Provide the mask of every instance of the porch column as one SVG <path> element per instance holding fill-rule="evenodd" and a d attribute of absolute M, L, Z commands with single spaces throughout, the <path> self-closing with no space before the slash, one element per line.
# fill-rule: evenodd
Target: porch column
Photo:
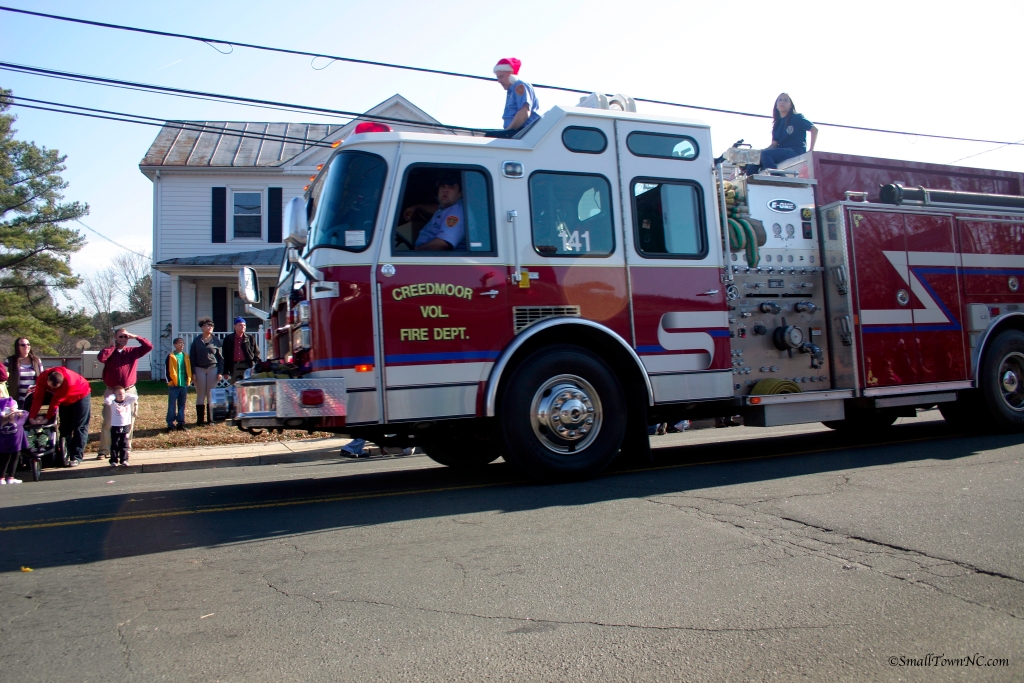
<path fill-rule="evenodd" d="M 172 339 L 179 334 L 181 330 L 180 325 L 180 276 L 175 273 L 171 273 L 171 324 L 172 332 L 171 337 Z"/>

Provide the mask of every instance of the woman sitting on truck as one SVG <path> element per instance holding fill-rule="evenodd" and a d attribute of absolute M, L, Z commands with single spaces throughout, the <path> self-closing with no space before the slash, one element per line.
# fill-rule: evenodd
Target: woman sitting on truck
<path fill-rule="evenodd" d="M 772 141 L 768 148 L 761 150 L 761 165 L 747 165 L 746 170 L 747 175 L 752 175 L 762 169 L 777 168 L 779 163 L 814 149 L 818 131 L 816 127 L 801 114 L 796 111 L 794 103 L 787 93 L 780 93 L 773 108 L 773 122 Z M 810 148 L 806 144 L 806 134 L 809 130 L 811 134 Z"/>

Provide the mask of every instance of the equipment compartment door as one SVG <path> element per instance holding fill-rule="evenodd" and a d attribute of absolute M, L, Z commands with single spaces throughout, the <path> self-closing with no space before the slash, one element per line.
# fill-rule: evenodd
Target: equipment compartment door
<path fill-rule="evenodd" d="M 905 214 L 905 220 L 909 282 L 913 303 L 913 316 L 917 358 L 918 382 L 923 383 L 964 380 L 968 378 L 960 290 L 960 277 L 957 271 L 957 261 L 952 216 Z"/>
<path fill-rule="evenodd" d="M 494 176 L 501 173 L 491 159 L 447 158 L 442 165 L 436 157 L 422 158 L 405 155 L 400 166 L 387 243 L 383 247 L 375 275 L 380 295 L 381 339 L 384 355 L 384 378 L 387 422 L 396 422 L 446 417 L 472 417 L 479 414 L 480 398 L 494 362 L 512 336 L 512 319 L 507 308 L 506 266 L 499 254 L 495 215 Z M 422 248 L 436 238 L 457 241 L 453 249 L 433 251 Z"/>
<path fill-rule="evenodd" d="M 873 211 L 849 208 L 848 223 L 850 231 L 857 288 L 856 292 L 862 359 L 862 384 L 866 389 L 918 383 L 913 310 L 916 300 L 911 291 L 907 258 L 906 232 L 903 213 Z"/>
<path fill-rule="evenodd" d="M 733 385 L 725 286 L 721 283 L 721 246 L 711 173 L 711 141 L 706 126 L 681 127 L 620 120 L 616 122 L 623 215 L 623 241 L 626 251 L 631 291 L 634 345 L 650 376 L 657 403 L 732 396 Z"/>

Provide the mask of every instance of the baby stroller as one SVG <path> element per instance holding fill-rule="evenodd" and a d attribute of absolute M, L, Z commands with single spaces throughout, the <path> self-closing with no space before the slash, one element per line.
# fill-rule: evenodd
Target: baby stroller
<path fill-rule="evenodd" d="M 57 420 L 55 419 L 51 422 L 40 425 L 26 425 L 25 433 L 29 448 L 23 452 L 23 462 L 31 470 L 33 481 L 39 482 L 41 476 L 41 462 L 44 457 L 48 459 L 51 466 L 58 467 L 66 467 L 70 464 L 63 441 L 58 435 Z"/>

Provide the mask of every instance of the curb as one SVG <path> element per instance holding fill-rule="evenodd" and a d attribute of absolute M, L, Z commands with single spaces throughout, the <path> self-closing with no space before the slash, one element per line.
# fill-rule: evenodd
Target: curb
<path fill-rule="evenodd" d="M 138 474 L 235 467 L 246 467 L 321 461 L 326 460 L 349 460 L 354 461 L 365 460 L 372 457 L 392 457 L 381 452 L 378 446 L 364 447 L 367 456 L 343 458 L 339 455 L 339 449 L 277 453 L 246 457 L 198 459 L 196 460 L 131 464 L 127 467 L 96 466 L 57 468 L 47 468 L 42 470 L 41 481 L 85 478 L 129 474 Z M 24 482 L 29 484 L 30 476 L 27 480 L 23 477 Z M 87 457 L 85 463 L 91 462 Z"/>

